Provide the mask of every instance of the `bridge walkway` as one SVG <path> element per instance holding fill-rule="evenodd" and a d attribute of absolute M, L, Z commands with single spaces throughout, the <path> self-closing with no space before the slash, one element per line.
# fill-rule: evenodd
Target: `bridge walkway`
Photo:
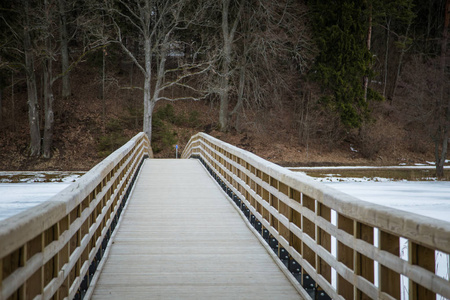
<path fill-rule="evenodd" d="M 284 299 L 300 299 L 301 297 L 258 239 L 250 230 L 226 196 L 197 160 L 161 160 L 153 159 L 145 161 L 128 205 L 123 214 L 121 223 L 115 235 L 106 261 L 99 276 L 91 299 Z"/>

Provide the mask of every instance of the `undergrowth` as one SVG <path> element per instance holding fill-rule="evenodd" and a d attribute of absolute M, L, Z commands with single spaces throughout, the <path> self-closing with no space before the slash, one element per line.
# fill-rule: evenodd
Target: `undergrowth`
<path fill-rule="evenodd" d="M 195 110 L 191 111 L 187 114 L 184 111 L 178 114 L 176 113 L 172 104 L 166 104 L 166 105 L 157 110 L 153 115 L 152 122 L 152 149 L 154 153 L 159 153 L 170 148 L 172 148 L 180 141 L 177 133 L 174 129 L 174 127 L 186 127 L 197 128 L 201 127 L 201 123 L 199 119 L 199 112 Z"/>

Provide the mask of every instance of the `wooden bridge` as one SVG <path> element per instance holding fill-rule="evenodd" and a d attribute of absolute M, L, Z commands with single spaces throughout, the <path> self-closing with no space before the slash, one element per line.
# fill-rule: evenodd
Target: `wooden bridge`
<path fill-rule="evenodd" d="M 152 156 L 149 142 L 144 134 L 140 133 L 73 184 L 46 202 L 0 223 L 0 299 L 289 299 L 435 299 L 437 295 L 450 299 L 450 281 L 436 274 L 436 251 L 450 254 L 450 223 L 416 215 L 364 202 L 284 169 L 243 150 L 201 133 L 193 136 L 183 152 L 183 159 L 175 160 L 146 159 Z M 408 259 L 400 257 L 400 238 L 408 239 Z M 400 279 L 407 279 L 407 290 Z"/>

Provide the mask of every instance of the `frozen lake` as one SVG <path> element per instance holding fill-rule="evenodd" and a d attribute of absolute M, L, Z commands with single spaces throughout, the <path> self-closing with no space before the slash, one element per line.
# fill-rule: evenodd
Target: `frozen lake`
<path fill-rule="evenodd" d="M 415 213 L 450 222 L 450 181 L 396 181 L 376 182 L 372 181 L 360 182 L 355 182 L 345 181 L 343 182 L 323 182 L 327 185 L 348 194 L 356 197 L 362 200 L 394 208 Z"/>
<path fill-rule="evenodd" d="M 84 172 L 48 172 L 44 173 L 40 172 L 0 172 L 0 221 L 19 213 L 24 210 L 31 208 L 49 199 L 56 194 L 61 191 L 79 178 Z"/>
<path fill-rule="evenodd" d="M 19 213 L 24 210 L 31 208 L 47 200 L 71 184 L 69 183 L 0 183 L 0 221 Z"/>

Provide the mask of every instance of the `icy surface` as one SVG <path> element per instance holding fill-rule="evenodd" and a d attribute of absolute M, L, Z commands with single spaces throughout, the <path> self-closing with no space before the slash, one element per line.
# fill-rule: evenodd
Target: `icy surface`
<path fill-rule="evenodd" d="M 84 172 L 24 172 L 0 172 L 0 221 L 19 213 L 24 210 L 29 209 L 47 200 L 80 178 Z"/>
<path fill-rule="evenodd" d="M 326 182 L 325 184 L 346 193 L 366 201 L 415 213 L 450 222 L 450 182 L 446 181 L 441 182 L 403 181 L 380 181 L 378 182 L 371 181 L 361 182 Z"/>
<path fill-rule="evenodd" d="M 66 182 L 64 183 L 0 183 L 0 220 L 5 219 L 37 205 L 51 198 L 51 197 L 71 184 Z"/>

